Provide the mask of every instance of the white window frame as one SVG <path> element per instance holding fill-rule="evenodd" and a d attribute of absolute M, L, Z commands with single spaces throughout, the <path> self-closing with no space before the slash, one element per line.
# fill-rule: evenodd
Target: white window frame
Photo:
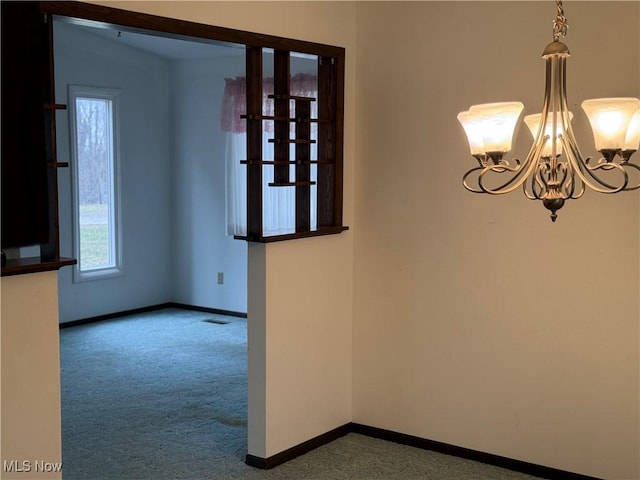
<path fill-rule="evenodd" d="M 120 197 L 120 181 L 119 122 L 119 97 L 122 90 L 109 88 L 69 85 L 68 90 L 68 100 L 70 131 L 71 168 L 73 197 L 73 249 L 75 257 L 78 261 L 74 268 L 74 282 L 81 282 L 108 278 L 123 275 L 122 260 L 122 247 Z M 91 98 L 111 101 L 111 134 L 113 142 L 111 146 L 111 159 L 112 163 L 109 182 L 112 189 L 112 206 L 109 221 L 113 233 L 111 254 L 114 261 L 113 266 L 91 269 L 83 271 L 80 258 L 80 220 L 79 177 L 77 143 L 76 98 Z"/>

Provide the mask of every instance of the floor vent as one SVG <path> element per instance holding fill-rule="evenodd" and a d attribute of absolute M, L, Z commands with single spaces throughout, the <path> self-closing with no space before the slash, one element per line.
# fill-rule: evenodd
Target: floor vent
<path fill-rule="evenodd" d="M 221 325 L 224 325 L 229 323 L 229 321 L 214 319 L 204 319 L 203 322 Z"/>

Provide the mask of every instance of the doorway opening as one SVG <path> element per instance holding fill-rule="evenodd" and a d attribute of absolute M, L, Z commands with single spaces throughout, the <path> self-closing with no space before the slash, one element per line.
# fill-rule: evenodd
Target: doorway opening
<path fill-rule="evenodd" d="M 347 228 L 342 225 L 342 143 L 344 64 L 344 52 L 343 48 L 204 25 L 75 2 L 38 2 L 40 10 L 49 18 L 84 27 L 98 27 L 120 39 L 126 35 L 141 34 L 162 39 L 170 38 L 217 46 L 231 46 L 252 52 L 245 61 L 250 67 L 252 85 L 248 89 L 247 104 L 251 96 L 252 113 L 245 120 L 253 126 L 249 129 L 260 142 L 248 140 L 247 179 L 247 235 L 235 237 L 257 242 L 283 241 L 317 235 L 329 235 L 339 233 Z M 196 165 L 172 173 L 170 159 L 168 176 L 166 168 L 158 173 L 158 164 L 141 166 L 133 163 L 126 165 L 133 170 L 137 188 L 132 195 L 146 205 L 146 212 L 158 211 L 165 214 L 154 217 L 158 223 L 173 222 L 172 229 L 182 228 L 180 235 L 190 233 L 192 238 L 172 236 L 171 240 L 159 235 L 134 240 L 142 255 L 156 245 L 164 252 L 156 255 L 149 268 L 156 273 L 153 286 L 138 281 L 133 288 L 139 293 L 153 295 L 170 290 L 171 284 L 161 272 L 190 264 L 193 270 L 198 270 L 199 262 L 193 251 L 200 235 L 192 235 L 196 224 L 191 216 L 181 217 L 175 204 L 178 198 L 185 203 L 186 211 L 193 213 L 200 205 L 194 206 L 192 188 L 182 188 L 183 197 L 179 190 L 180 180 L 189 179 L 181 185 L 195 185 L 203 179 Z M 319 71 L 320 113 L 318 119 L 310 119 L 307 114 L 291 118 L 277 114 L 271 118 L 255 113 L 262 97 L 262 58 L 271 51 L 280 58 L 294 58 L 293 51 L 316 58 Z M 277 179 L 274 186 L 299 189 L 305 197 L 315 181 L 305 178 L 305 172 L 314 162 L 317 166 L 318 218 L 313 223 L 305 202 L 300 195 L 296 195 L 295 232 L 269 237 L 263 229 L 262 221 L 264 184 L 263 170 L 274 168 L 280 176 L 287 176 L 284 164 L 293 165 L 288 182 Z M 282 147 L 275 159 L 262 154 L 258 160 L 253 154 L 262 147 L 261 123 L 270 120 L 283 123 L 294 122 L 296 133 L 300 123 L 317 123 L 320 131 L 317 141 L 325 155 L 314 160 L 301 149 L 286 159 Z M 178 76 L 170 78 L 168 86 L 157 80 L 157 65 L 146 69 L 140 76 L 147 80 L 146 88 L 139 89 L 139 97 L 155 96 L 154 108 L 144 114 L 139 109 L 135 127 L 143 138 L 151 122 L 168 117 L 170 122 L 168 132 L 181 126 L 189 135 L 207 128 L 203 138 L 212 133 L 205 122 L 193 121 L 188 129 L 171 114 L 185 105 L 181 102 L 169 101 L 169 107 L 162 94 L 181 82 L 189 87 L 188 78 Z M 248 362 L 250 371 L 253 367 L 252 388 L 249 384 L 249 397 L 255 400 L 249 412 L 248 436 L 251 440 L 252 423 L 258 436 L 265 420 L 258 414 L 255 421 L 251 422 L 251 412 L 263 411 L 264 391 L 260 391 L 264 381 L 264 358 L 259 357 L 265 346 L 258 344 Z M 151 157 L 161 158 L 169 150 L 174 163 L 178 153 L 185 153 L 179 148 L 193 149 L 186 139 L 174 141 L 164 148 L 146 136 L 146 143 L 137 151 L 140 156 L 152 151 Z M 98 292 L 90 293 L 93 281 L 77 282 L 77 298 L 86 299 L 95 306 L 101 302 Z M 214 285 L 225 285 L 228 279 L 226 271 L 203 269 L 208 287 L 213 278 Z M 276 143 L 310 144 L 317 140 L 298 137 L 291 139 L 286 137 L 286 130 L 284 135 L 276 135 Z M 303 103 L 315 100 L 278 93 L 275 101 L 283 104 L 288 102 Z M 157 189 L 145 187 L 157 180 L 170 192 L 169 198 L 156 196 Z M 184 281 L 176 283 L 182 292 L 194 291 L 188 287 L 199 286 L 187 275 Z M 123 260 L 122 277 L 132 276 L 133 271 L 127 271 L 127 243 L 123 241 Z M 192 263 L 173 260 L 173 255 L 181 246 Z M 265 342 L 264 332 L 260 330 L 249 336 L 249 343 Z M 286 68 L 280 61 L 275 78 L 289 79 Z M 60 210 L 72 210 L 71 202 L 60 201 Z M 148 220 L 144 213 L 138 212 L 128 218 Z M 137 66 L 138 62 L 130 62 L 126 67 L 130 74 Z M 257 307 L 255 314 L 264 319 L 264 311 L 259 312 Z M 128 228 L 124 216 L 121 232 Z M 117 276 L 108 280 L 114 286 L 118 280 Z M 123 182 L 126 176 L 119 172 L 119 181 Z M 57 88 L 65 88 L 59 79 Z M 60 220 L 61 233 L 64 226 L 64 220 Z M 316 230 L 310 230 L 310 225 L 315 223 Z M 55 58 L 56 70 L 60 59 Z M 83 59 L 90 61 L 92 57 L 88 55 Z M 187 93 L 191 94 L 193 89 L 187 87 Z M 247 245 L 244 241 L 233 245 Z M 204 103 L 201 96 L 195 100 Z M 185 177 L 174 179 L 180 173 Z M 65 188 L 61 178 L 60 189 Z M 193 305 L 195 301 L 189 300 L 188 305 Z M 126 202 L 119 202 L 122 209 Z M 63 107 L 56 103 L 55 109 Z M 121 286 L 121 293 L 127 289 Z M 244 298 L 252 295 L 249 291 Z"/>
<path fill-rule="evenodd" d="M 190 309 L 166 308 L 61 330 L 62 448 L 66 477 L 89 478 L 100 468 L 106 476 L 150 478 L 190 465 L 195 479 L 211 468 L 211 454 L 241 461 L 246 451 L 247 423 L 247 362 L 246 333 L 247 245 L 227 234 L 225 215 L 226 134 L 220 128 L 225 78 L 244 77 L 244 47 L 214 45 L 74 24 L 54 18 L 54 43 L 56 100 L 71 107 L 57 113 L 57 145 L 59 158 L 70 158 L 70 168 L 58 172 L 60 250 L 65 256 L 80 258 L 77 267 L 59 271 L 59 317 L 62 324 L 172 302 Z M 111 111 L 109 129 L 94 104 L 103 91 L 117 92 L 118 108 Z M 111 230 L 119 269 L 108 268 L 93 259 L 108 258 L 100 241 Z M 97 194 L 102 179 L 116 187 L 118 197 Z M 102 129 L 119 139 L 115 147 L 107 148 Z M 104 151 L 110 152 L 110 162 L 98 162 Z M 234 313 L 229 316 L 199 310 Z"/>
<path fill-rule="evenodd" d="M 171 302 L 189 306 L 242 314 L 247 313 L 247 245 L 226 232 L 226 166 L 227 135 L 220 127 L 226 78 L 244 77 L 245 62 L 243 46 L 214 45 L 74 24 L 55 18 L 54 25 L 55 84 L 57 102 L 67 103 L 79 92 L 94 96 L 104 91 L 117 92 L 118 108 L 111 129 L 118 140 L 110 162 L 93 161 L 104 149 L 101 136 L 90 132 L 98 129 L 99 123 L 76 107 L 57 113 L 57 148 L 59 158 L 70 158 L 70 168 L 58 171 L 58 189 L 60 248 L 63 255 L 80 259 L 74 269 L 61 270 L 59 274 L 59 316 L 62 323 Z M 119 262 L 118 269 L 89 262 L 100 257 L 109 231 L 115 244 L 111 248 Z M 108 195 L 97 195 L 102 179 L 118 193 L 116 201 Z M 97 145 L 92 149 L 86 146 L 93 141 Z"/>

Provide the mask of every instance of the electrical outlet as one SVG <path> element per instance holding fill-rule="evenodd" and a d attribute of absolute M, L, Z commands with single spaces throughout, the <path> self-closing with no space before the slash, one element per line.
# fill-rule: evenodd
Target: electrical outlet
<path fill-rule="evenodd" d="M 218 272 L 217 275 L 217 284 L 222 285 L 224 282 L 224 273 L 222 272 Z"/>

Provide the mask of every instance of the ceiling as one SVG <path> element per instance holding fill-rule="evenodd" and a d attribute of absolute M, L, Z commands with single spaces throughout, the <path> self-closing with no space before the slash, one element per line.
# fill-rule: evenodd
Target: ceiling
<path fill-rule="evenodd" d="M 243 45 L 221 44 L 206 43 L 197 41 L 182 40 L 148 34 L 137 33 L 126 31 L 120 31 L 108 28 L 101 28 L 77 24 L 74 26 L 88 33 L 96 35 L 164 58 L 168 60 L 188 60 L 214 58 L 244 55 L 245 50 Z"/>

